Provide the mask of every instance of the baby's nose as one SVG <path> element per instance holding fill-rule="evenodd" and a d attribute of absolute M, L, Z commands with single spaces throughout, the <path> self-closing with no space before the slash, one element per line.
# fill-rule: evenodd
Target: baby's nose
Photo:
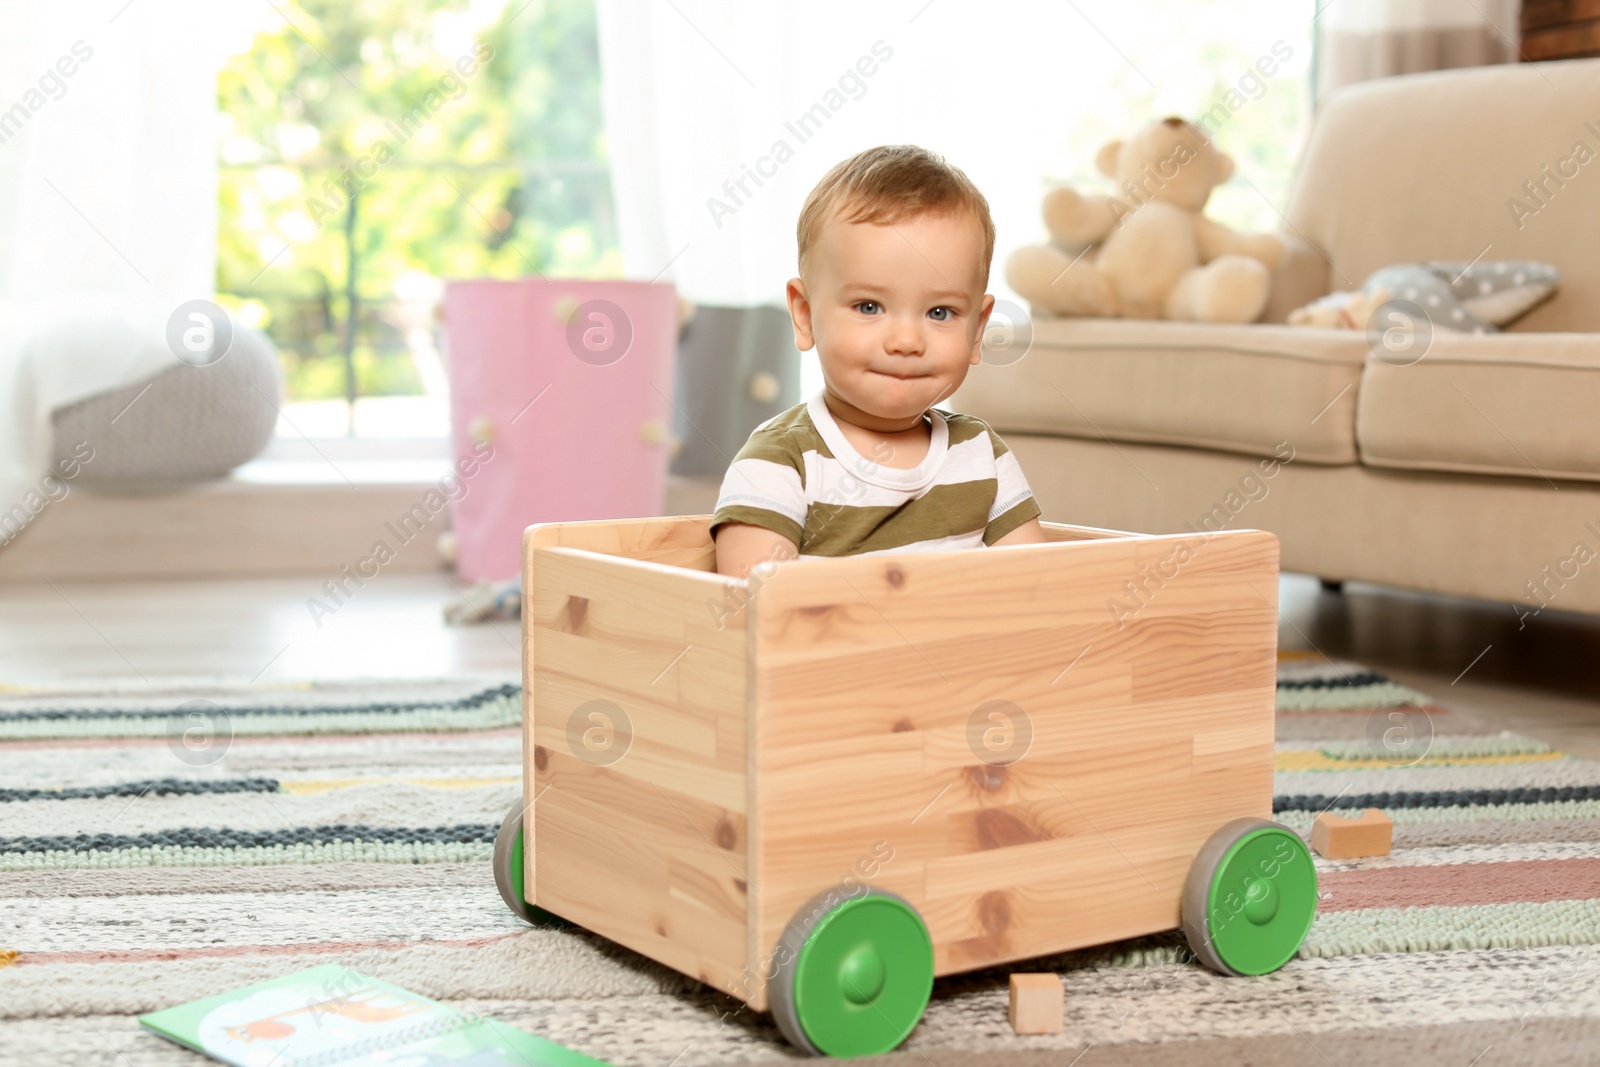
<path fill-rule="evenodd" d="M 919 326 L 909 323 L 901 323 L 896 326 L 887 339 L 886 346 L 890 352 L 908 355 L 920 355 L 925 349 L 924 336 Z"/>

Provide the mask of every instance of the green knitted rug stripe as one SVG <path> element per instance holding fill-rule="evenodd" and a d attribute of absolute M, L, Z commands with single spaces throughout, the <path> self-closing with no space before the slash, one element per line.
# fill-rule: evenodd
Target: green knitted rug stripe
<path fill-rule="evenodd" d="M 518 725 L 521 717 L 521 688 L 515 684 L 437 683 L 421 683 L 422 696 L 364 700 L 348 683 L 283 690 L 209 691 L 165 698 L 133 697 L 124 692 L 102 696 L 59 696 L 43 691 L 0 692 L 0 741 L 84 738 L 163 738 L 190 730 L 200 721 L 231 736 L 250 736 L 480 731 Z"/>

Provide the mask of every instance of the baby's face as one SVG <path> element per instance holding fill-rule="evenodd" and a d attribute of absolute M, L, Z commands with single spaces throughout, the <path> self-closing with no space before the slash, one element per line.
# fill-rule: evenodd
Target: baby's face
<path fill-rule="evenodd" d="M 983 237 L 975 221 L 965 213 L 908 218 L 892 225 L 845 222 L 835 218 L 824 224 L 808 260 L 806 277 L 790 283 L 790 305 L 800 349 L 816 345 L 828 391 L 866 415 L 888 422 L 911 420 L 954 392 L 970 367 L 980 362 L 982 332 L 994 299 L 982 292 Z M 803 285 L 803 300 L 796 300 L 796 283 Z"/>

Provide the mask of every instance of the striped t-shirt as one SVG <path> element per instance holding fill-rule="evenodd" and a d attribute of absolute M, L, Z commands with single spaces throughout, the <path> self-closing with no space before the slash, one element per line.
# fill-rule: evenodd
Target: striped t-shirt
<path fill-rule="evenodd" d="M 911 470 L 888 467 L 860 455 L 846 439 L 820 394 L 760 425 L 737 454 L 724 478 L 711 526 L 713 535 L 723 522 L 749 523 L 776 531 L 795 543 L 803 556 L 839 556 L 889 552 L 946 550 L 989 545 L 1041 513 L 1016 459 L 998 435 L 977 417 L 930 409 L 931 439 L 925 458 Z"/>

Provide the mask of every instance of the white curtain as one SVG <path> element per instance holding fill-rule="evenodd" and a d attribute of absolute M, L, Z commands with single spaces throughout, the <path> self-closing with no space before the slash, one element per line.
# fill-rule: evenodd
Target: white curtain
<path fill-rule="evenodd" d="M 998 233 L 988 291 L 1020 305 L 1003 280 L 1004 261 L 1015 247 L 1044 239 L 1040 198 L 1051 183 L 1071 179 L 1100 192 L 1104 181 L 1092 168 L 1097 148 L 1169 113 L 1197 117 L 1286 41 L 1293 59 L 1276 65 L 1276 94 L 1303 76 L 1310 58 L 1310 10 L 1277 0 L 1080 0 L 1076 3 L 960 0 L 898 0 L 892 3 L 798 0 L 598 0 L 604 124 L 626 277 L 671 280 L 690 301 L 726 306 L 783 305 L 785 284 L 797 271 L 796 219 L 808 191 L 833 164 L 876 144 L 915 143 L 939 153 L 967 173 L 988 198 Z M 813 358 L 804 361 L 806 390 L 820 384 Z M 1249 130 L 1243 119 L 1226 131 L 1229 138 Z M 1253 123 L 1268 105 L 1248 104 Z"/>
<path fill-rule="evenodd" d="M 1520 0 L 1338 0 L 1319 3 L 1319 50 L 1316 97 L 1319 102 L 1341 86 L 1370 79 L 1431 70 L 1514 62 L 1518 57 Z"/>
<path fill-rule="evenodd" d="M 682 295 L 698 303 L 743 306 L 783 302 L 784 284 L 795 272 L 794 222 L 804 195 L 830 165 L 862 148 L 887 138 L 885 115 L 899 112 L 892 88 L 905 35 L 880 26 L 881 14 L 860 6 L 845 23 L 843 5 L 727 0 L 673 0 L 672 4 L 622 0 L 598 0 L 604 119 L 625 272 L 629 278 L 673 280 Z M 838 92 L 843 103 L 806 142 L 786 124 L 819 101 L 848 69 L 855 79 Z M 881 37 L 889 55 L 868 78 L 854 67 Z M 795 154 L 778 164 L 772 149 L 781 141 Z M 946 139 L 943 149 L 959 156 L 967 139 Z"/>
<path fill-rule="evenodd" d="M 58 406 L 138 380 L 173 363 L 164 339 L 167 316 L 185 300 L 213 295 L 216 233 L 216 77 L 225 37 L 219 18 L 203 0 L 114 0 L 92 3 L 7 0 L 0 35 L 0 514 L 37 491 L 49 460 L 49 413 Z"/>

